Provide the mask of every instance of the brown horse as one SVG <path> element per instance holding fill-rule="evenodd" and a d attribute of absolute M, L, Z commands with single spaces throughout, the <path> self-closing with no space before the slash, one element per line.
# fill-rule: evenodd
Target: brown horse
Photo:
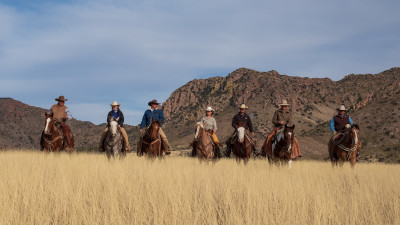
<path fill-rule="evenodd" d="M 350 164 L 353 168 L 356 164 L 357 152 L 361 150 L 361 143 L 359 139 L 359 127 L 356 123 L 350 127 L 345 129 L 344 131 L 333 137 L 329 140 L 328 146 L 329 156 L 333 166 L 338 164 L 342 167 L 345 161 L 350 161 Z M 339 137 L 339 139 L 335 138 Z"/>
<path fill-rule="evenodd" d="M 264 145 L 264 149 L 262 150 L 266 153 L 269 162 L 287 162 L 288 167 L 291 168 L 292 156 L 292 152 L 294 145 L 294 139 L 295 135 L 294 132 L 295 124 L 291 127 L 290 127 L 286 125 L 283 128 L 278 131 L 274 140 L 271 144 L 268 145 L 268 143 Z"/>
<path fill-rule="evenodd" d="M 194 143 L 197 155 L 199 160 L 202 161 L 204 160 L 208 162 L 213 159 L 215 160 L 217 158 L 215 152 L 215 147 L 212 141 L 211 137 L 205 129 L 204 127 L 205 123 L 199 122 L 196 125 L 195 141 Z"/>
<path fill-rule="evenodd" d="M 160 122 L 153 119 L 152 118 L 152 122 L 150 125 L 146 130 L 142 140 L 141 151 L 146 154 L 148 158 L 153 158 L 157 157 L 162 158 L 165 151 L 163 147 L 162 146 L 162 142 L 160 134 L 159 136 Z"/>
<path fill-rule="evenodd" d="M 49 114 L 45 111 L 45 124 L 41 139 L 41 149 L 48 153 L 49 152 L 53 151 L 54 152 L 59 152 L 63 147 L 64 142 L 61 134 L 59 130 L 57 129 L 56 125 L 57 121 L 53 118 L 53 114 Z"/>
<path fill-rule="evenodd" d="M 237 129 L 237 135 L 233 140 L 233 147 L 232 149 L 235 156 L 238 163 L 240 163 L 241 159 L 243 159 L 246 166 L 248 162 L 253 151 L 253 147 L 251 145 L 251 140 L 246 130 L 245 129 L 246 124 L 242 123 L 238 123 L 237 125 L 236 123 Z"/>

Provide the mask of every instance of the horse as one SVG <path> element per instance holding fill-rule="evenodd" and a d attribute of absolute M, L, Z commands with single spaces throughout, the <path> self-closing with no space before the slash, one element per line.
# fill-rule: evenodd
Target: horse
<path fill-rule="evenodd" d="M 251 145 L 251 140 L 247 133 L 246 132 L 245 128 L 246 124 L 242 123 L 238 123 L 237 125 L 236 123 L 237 129 L 237 136 L 233 141 L 233 145 L 232 149 L 236 159 L 237 163 L 241 163 L 240 162 L 242 158 L 246 166 L 248 162 L 253 151 L 253 147 Z"/>
<path fill-rule="evenodd" d="M 103 143 L 104 149 L 106 153 L 107 158 L 110 159 L 111 157 L 115 157 L 120 156 L 120 158 L 122 158 L 126 156 L 126 152 L 122 149 L 124 149 L 124 143 L 121 132 L 118 128 L 118 122 L 117 122 L 119 118 L 114 118 L 113 116 L 110 122 L 110 123 L 107 135 L 105 138 Z"/>
<path fill-rule="evenodd" d="M 280 162 L 284 161 L 287 162 L 288 168 L 291 168 L 292 156 L 292 152 L 294 145 L 294 139 L 295 135 L 294 133 L 295 125 L 292 126 L 284 125 L 277 133 L 274 141 L 270 144 L 269 143 L 265 144 L 264 149 L 263 149 L 267 156 L 270 163 L 275 162 Z"/>
<path fill-rule="evenodd" d="M 329 156 L 333 166 L 338 165 L 343 166 L 345 161 L 350 161 L 350 165 L 353 167 L 355 166 L 357 159 L 357 152 L 361 150 L 361 143 L 359 139 L 359 127 L 357 124 L 353 124 L 351 127 L 347 128 L 342 132 L 340 134 L 341 136 L 339 140 L 335 140 L 336 135 L 330 139 L 328 144 L 328 148 Z"/>
<path fill-rule="evenodd" d="M 207 131 L 206 131 L 204 127 L 205 123 L 200 122 L 196 123 L 195 143 L 194 143 L 196 151 L 199 161 L 203 161 L 204 160 L 208 162 L 213 159 L 216 159 L 215 147 L 211 138 Z"/>
<path fill-rule="evenodd" d="M 160 122 L 153 119 L 152 118 L 152 122 L 146 130 L 144 135 L 142 139 L 141 150 L 141 151 L 147 155 L 147 157 L 152 158 L 158 157 L 161 159 L 165 150 L 162 146 L 162 140 L 160 134 L 159 136 Z"/>
<path fill-rule="evenodd" d="M 61 134 L 59 130 L 56 126 L 57 122 L 56 121 L 53 117 L 53 115 L 54 114 L 45 112 L 45 124 L 40 143 L 41 144 L 41 148 L 44 152 L 48 153 L 52 151 L 54 152 L 58 152 L 63 148 L 64 142 L 64 141 Z"/>

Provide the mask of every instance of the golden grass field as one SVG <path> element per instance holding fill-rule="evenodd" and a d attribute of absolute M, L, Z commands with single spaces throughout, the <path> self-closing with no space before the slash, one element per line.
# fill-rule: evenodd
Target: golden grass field
<path fill-rule="evenodd" d="M 45 155 L 41 152 L 21 151 L 2 151 L 0 155 L 0 223 L 5 224 L 400 224 L 400 165 L 376 164 L 357 164 L 353 171 L 347 163 L 343 168 L 332 168 L 329 162 L 305 161 L 294 162 L 291 170 L 284 167 L 269 166 L 265 160 L 250 161 L 248 166 L 239 165 L 233 160 L 224 159 L 214 164 L 200 164 L 197 159 L 182 157 L 170 157 L 162 161 L 157 160 L 153 162 L 130 153 L 124 160 L 107 160 L 105 156 L 96 154 L 53 154 Z"/>

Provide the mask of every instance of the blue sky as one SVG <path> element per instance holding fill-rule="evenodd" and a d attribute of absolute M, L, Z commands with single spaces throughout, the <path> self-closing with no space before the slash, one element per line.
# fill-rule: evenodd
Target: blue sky
<path fill-rule="evenodd" d="M 376 73 L 400 65 L 400 17 L 398 13 L 400 1 L 388 0 L 338 0 L 334 1 L 298 0 L 267 1 L 263 0 L 196 1 L 184 0 L 79 0 L 62 1 L 48 0 L 0 0 L 0 97 L 12 97 L 31 105 L 47 108 L 51 106 L 56 96 L 63 95 L 70 99 L 67 103 L 73 117 L 98 123 L 104 122 L 111 102 L 115 100 L 120 102 L 128 124 L 138 124 L 147 106 L 147 102 L 155 98 L 164 102 L 171 92 L 193 79 L 217 76 L 225 76 L 237 68 L 245 67 L 261 71 L 277 70 L 281 74 L 312 77 L 328 77 L 336 81 L 351 73 Z"/>

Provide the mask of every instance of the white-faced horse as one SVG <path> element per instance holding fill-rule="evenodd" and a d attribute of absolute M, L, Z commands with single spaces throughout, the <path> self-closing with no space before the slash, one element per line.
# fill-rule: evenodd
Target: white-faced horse
<path fill-rule="evenodd" d="M 124 144 L 121 132 L 118 128 L 118 117 L 117 119 L 113 118 L 110 122 L 109 129 L 106 137 L 104 141 L 104 147 L 106 154 L 106 155 L 110 160 L 111 156 L 113 157 L 119 156 L 122 158 L 126 156 L 126 152 L 124 151 L 123 150 Z"/>

